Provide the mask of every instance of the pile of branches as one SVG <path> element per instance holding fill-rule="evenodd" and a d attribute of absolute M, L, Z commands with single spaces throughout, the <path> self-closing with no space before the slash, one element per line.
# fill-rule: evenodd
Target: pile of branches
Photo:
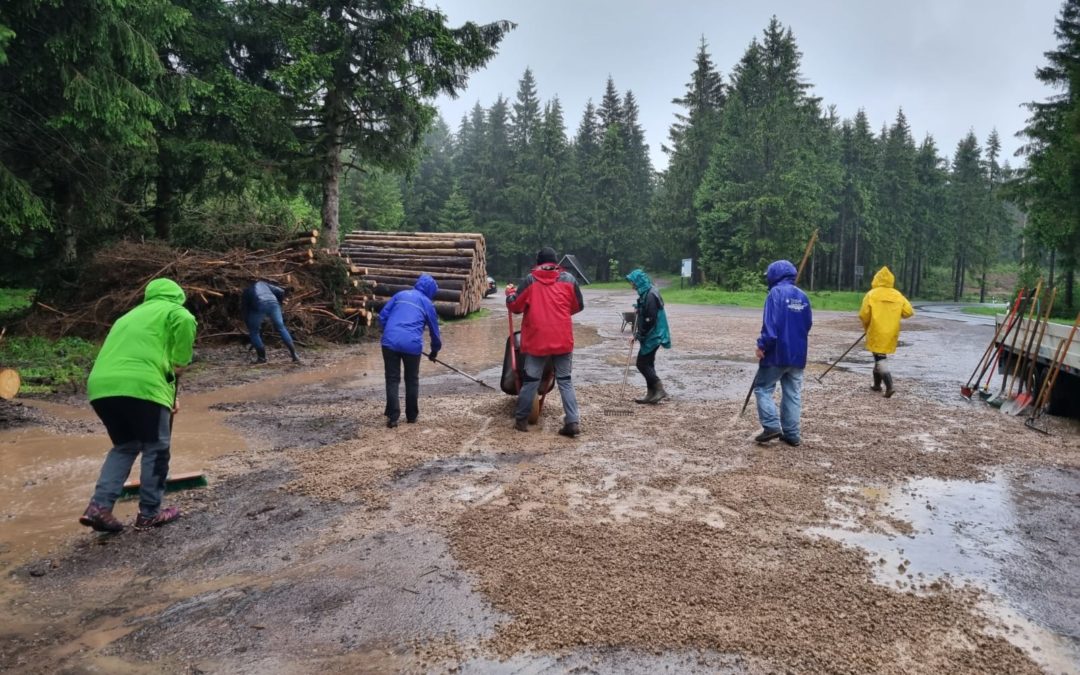
<path fill-rule="evenodd" d="M 76 282 L 55 288 L 40 297 L 22 327 L 29 333 L 54 337 L 70 335 L 92 339 L 102 339 L 117 318 L 141 302 L 146 284 L 162 276 L 176 281 L 187 294 L 186 306 L 198 320 L 198 341 L 226 340 L 247 335 L 240 302 L 243 291 L 256 280 L 266 280 L 287 289 L 283 310 L 286 325 L 296 339 L 320 338 L 329 341 L 344 341 L 361 333 L 371 322 L 370 292 L 364 282 L 351 276 L 348 264 L 338 256 L 321 253 L 314 248 L 317 232 L 279 251 L 236 249 L 225 252 L 179 250 L 160 243 L 122 242 L 98 253 L 80 270 Z"/>

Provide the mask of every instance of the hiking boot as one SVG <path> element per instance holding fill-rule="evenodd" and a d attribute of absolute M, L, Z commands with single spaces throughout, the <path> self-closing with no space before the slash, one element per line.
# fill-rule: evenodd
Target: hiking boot
<path fill-rule="evenodd" d="M 870 390 L 876 392 L 882 392 L 882 376 L 877 372 L 873 372 L 873 379 L 874 383 Z"/>
<path fill-rule="evenodd" d="M 565 423 L 563 427 L 557 432 L 561 435 L 573 438 L 580 434 L 580 428 L 579 423 Z"/>
<path fill-rule="evenodd" d="M 293 363 L 297 364 L 301 363 L 300 357 L 298 355 L 295 348 L 290 347 L 289 352 Z"/>
<path fill-rule="evenodd" d="M 890 398 L 895 392 L 893 385 L 893 379 L 891 374 L 886 374 L 882 376 L 885 386 L 885 398 Z"/>
<path fill-rule="evenodd" d="M 649 404 L 657 404 L 667 397 L 666 391 L 664 389 L 662 383 L 658 380 L 652 391 L 652 394 L 644 401 Z"/>
<path fill-rule="evenodd" d="M 645 396 L 641 398 L 635 399 L 634 402 L 638 404 L 645 404 L 650 403 L 650 399 L 654 396 L 654 389 L 650 384 L 647 388 L 647 392 Z"/>
<path fill-rule="evenodd" d="M 256 348 L 256 360 L 253 362 L 256 364 L 266 364 L 267 362 L 266 354 L 265 349 Z"/>
<path fill-rule="evenodd" d="M 782 435 L 782 431 L 778 429 L 764 429 L 761 433 L 754 437 L 754 441 L 758 443 L 766 443 L 781 437 Z"/>
<path fill-rule="evenodd" d="M 793 439 L 787 436 L 782 435 L 780 438 L 780 441 L 785 444 L 792 447 L 799 447 L 801 444 L 801 440 L 797 439 Z"/>
<path fill-rule="evenodd" d="M 517 431 L 524 432 L 528 432 L 528 422 L 527 418 L 515 419 L 514 427 Z"/>
<path fill-rule="evenodd" d="M 140 530 L 144 530 L 164 525 L 174 521 L 181 517 L 181 512 L 179 507 L 171 506 L 160 510 L 155 516 L 147 516 L 140 513 L 137 517 L 135 523 L 135 529 Z"/>
<path fill-rule="evenodd" d="M 124 526 L 112 513 L 112 509 L 103 507 L 91 501 L 83 515 L 79 519 L 80 524 L 89 527 L 98 532 L 119 532 L 123 530 Z"/>

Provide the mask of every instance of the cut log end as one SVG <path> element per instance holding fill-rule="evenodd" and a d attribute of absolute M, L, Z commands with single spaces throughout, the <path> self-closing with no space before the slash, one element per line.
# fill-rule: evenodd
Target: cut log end
<path fill-rule="evenodd" d="M 21 378 L 16 370 L 8 368 L 4 368 L 0 370 L 0 399 L 7 400 L 13 399 L 17 394 L 21 386 Z"/>

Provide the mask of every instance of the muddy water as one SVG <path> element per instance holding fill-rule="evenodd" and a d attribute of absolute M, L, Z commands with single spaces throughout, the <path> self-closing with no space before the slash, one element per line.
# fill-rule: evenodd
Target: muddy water
<path fill-rule="evenodd" d="M 40 426 L 0 431 L 0 567 L 14 566 L 26 560 L 47 555 L 58 543 L 82 529 L 75 520 L 89 498 L 109 442 L 88 404 L 79 406 L 29 400 L 24 403 L 56 419 L 81 422 L 90 433 L 71 434 Z M 216 457 L 246 450 L 248 445 L 240 431 L 223 423 L 228 413 L 217 408 L 227 404 L 269 401 L 296 389 L 316 385 L 344 389 L 382 387 L 382 356 L 377 344 L 365 344 L 343 358 L 321 367 L 287 367 L 258 381 L 192 394 L 181 393 L 181 412 L 176 418 L 173 436 L 171 472 L 205 471 Z M 497 389 L 502 351 L 508 328 L 504 315 L 443 325 L 444 346 L 441 359 L 467 372 L 477 372 Z M 421 377 L 462 377 L 424 359 L 421 368 Z M 599 343 L 595 330 L 580 328 L 575 338 L 582 347 Z M 132 519 L 137 511 L 136 501 L 119 502 L 117 512 L 121 519 Z M 131 476 L 138 473 L 137 463 Z"/>
<path fill-rule="evenodd" d="M 1054 564 L 1055 570 L 1038 569 L 1047 563 L 1040 549 L 1070 539 L 1080 506 L 1062 512 L 1050 496 L 1062 488 L 1080 494 L 1080 474 L 1034 475 L 1020 481 L 1001 469 L 984 481 L 943 480 L 931 478 L 910 479 L 897 486 L 859 488 L 856 492 L 863 497 L 871 517 L 884 516 L 910 527 L 910 533 L 898 532 L 885 523 L 870 531 L 856 526 L 857 513 L 842 509 L 837 519 L 838 527 L 809 529 L 810 534 L 826 536 L 865 550 L 867 558 L 874 564 L 874 581 L 887 586 L 922 593 L 940 588 L 940 583 L 972 587 L 989 593 L 978 608 L 998 624 L 992 630 L 1022 649 L 1050 673 L 1080 673 L 1080 640 L 1067 637 L 1076 627 L 1061 614 L 1075 611 L 1078 601 L 1068 589 L 1054 589 L 1053 576 L 1073 577 L 1077 573 L 1067 557 Z M 1046 588 L 1048 598 L 1032 592 L 1033 583 Z M 1035 513 L 1044 516 L 1034 528 L 1031 522 Z M 1054 493 L 1048 491 L 1050 481 L 1063 484 L 1053 485 Z"/>

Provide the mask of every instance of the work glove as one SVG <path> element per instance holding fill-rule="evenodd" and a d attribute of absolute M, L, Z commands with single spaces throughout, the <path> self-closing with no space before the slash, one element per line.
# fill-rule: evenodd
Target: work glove
<path fill-rule="evenodd" d="M 431 351 L 428 356 L 429 360 L 433 362 L 437 361 L 438 351 Z"/>

